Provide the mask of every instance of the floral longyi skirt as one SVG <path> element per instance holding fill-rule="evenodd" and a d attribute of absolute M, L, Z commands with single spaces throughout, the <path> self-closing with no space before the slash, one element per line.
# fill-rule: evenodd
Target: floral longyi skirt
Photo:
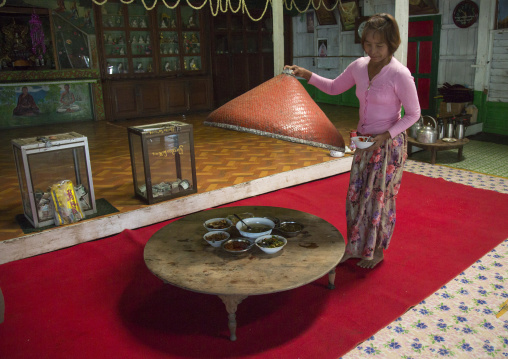
<path fill-rule="evenodd" d="M 373 258 L 375 248 L 381 247 L 387 250 L 392 236 L 396 219 L 396 198 L 399 191 L 405 161 L 407 157 L 407 136 L 404 132 L 392 139 L 388 139 L 381 147 L 373 151 L 364 150 L 355 152 L 350 175 L 350 179 L 346 202 L 347 232 L 348 241 L 345 253 L 368 260 Z"/>

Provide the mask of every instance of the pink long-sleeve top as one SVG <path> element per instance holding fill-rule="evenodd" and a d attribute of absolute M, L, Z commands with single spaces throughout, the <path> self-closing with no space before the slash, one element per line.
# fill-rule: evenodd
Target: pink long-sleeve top
<path fill-rule="evenodd" d="M 420 107 L 414 80 L 409 70 L 396 59 L 392 57 L 391 61 L 369 82 L 368 69 L 369 57 L 363 57 L 356 60 L 345 69 L 343 73 L 333 80 L 325 78 L 313 73 L 308 83 L 328 94 L 335 95 L 342 93 L 356 85 L 356 92 L 360 105 L 357 131 L 363 134 L 376 135 L 389 131 L 392 138 L 404 131 L 417 121 L 420 117 Z M 404 106 L 405 114 L 401 119 L 401 105 Z"/>

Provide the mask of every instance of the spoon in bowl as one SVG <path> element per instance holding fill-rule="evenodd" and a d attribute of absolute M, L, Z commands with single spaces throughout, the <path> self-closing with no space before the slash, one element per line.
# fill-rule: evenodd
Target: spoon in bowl
<path fill-rule="evenodd" d="M 238 218 L 247 228 L 247 229 L 252 230 L 252 227 L 251 227 L 246 223 L 236 214 L 233 215 Z"/>

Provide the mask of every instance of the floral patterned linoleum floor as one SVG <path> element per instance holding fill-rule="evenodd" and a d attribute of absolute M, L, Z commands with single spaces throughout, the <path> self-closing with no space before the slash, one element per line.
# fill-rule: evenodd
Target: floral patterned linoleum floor
<path fill-rule="evenodd" d="M 500 312 L 506 301 L 508 305 L 508 238 L 454 279 L 373 336 L 342 357 L 342 359 L 371 358 L 443 358 L 447 357 L 460 358 L 499 358 L 508 357 L 508 313 Z M 432 177 L 441 177 L 445 180 L 508 194 L 508 179 L 492 176 L 436 165 L 408 160 L 405 166 L 406 171 Z"/>

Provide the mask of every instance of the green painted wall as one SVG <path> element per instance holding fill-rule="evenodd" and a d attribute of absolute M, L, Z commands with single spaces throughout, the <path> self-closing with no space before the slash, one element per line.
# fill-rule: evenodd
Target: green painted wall
<path fill-rule="evenodd" d="M 319 90 L 315 87 L 309 84 L 304 80 L 300 80 L 301 83 L 307 91 L 312 98 L 317 102 L 346 106 L 359 107 L 359 102 L 356 96 L 355 91 L 356 87 L 355 86 L 349 90 L 339 95 L 329 95 Z"/>

